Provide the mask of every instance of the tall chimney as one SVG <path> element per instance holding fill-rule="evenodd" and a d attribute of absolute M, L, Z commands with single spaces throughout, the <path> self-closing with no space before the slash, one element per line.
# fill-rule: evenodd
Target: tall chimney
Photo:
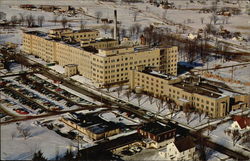
<path fill-rule="evenodd" d="M 116 41 L 117 39 L 117 12 L 118 11 L 114 10 L 114 35 L 113 37 Z"/>

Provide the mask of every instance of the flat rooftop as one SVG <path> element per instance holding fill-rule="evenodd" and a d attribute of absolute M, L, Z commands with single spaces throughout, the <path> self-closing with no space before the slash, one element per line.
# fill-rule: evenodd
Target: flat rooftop
<path fill-rule="evenodd" d="M 173 86 L 180 88 L 190 93 L 195 93 L 206 96 L 211 98 L 215 98 L 215 99 L 224 97 L 228 96 L 232 97 L 231 96 L 239 95 L 239 93 L 228 89 L 226 89 L 224 85 L 218 86 L 220 85 L 215 85 L 211 82 L 210 84 L 210 81 L 203 78 L 197 78 L 193 77 L 191 78 L 187 78 L 185 79 L 181 82 L 173 84 Z"/>
<path fill-rule="evenodd" d="M 66 119 L 70 120 L 70 121 L 75 123 L 80 126 L 87 129 L 93 133 L 98 134 L 99 134 L 113 130 L 119 128 L 119 125 L 116 124 L 112 122 L 108 122 L 102 119 L 94 114 L 76 114 L 76 113 L 72 115 L 75 117 L 67 117 Z"/>
<path fill-rule="evenodd" d="M 213 91 L 209 89 L 205 88 L 201 86 L 200 87 L 201 83 L 198 84 L 200 85 L 196 85 L 191 83 L 180 82 L 180 83 L 173 84 L 174 86 L 182 89 L 187 92 L 191 93 L 195 93 L 209 97 L 214 98 L 218 98 L 223 96 L 223 95 Z"/>
<path fill-rule="evenodd" d="M 39 37 L 46 37 L 49 35 L 47 33 L 40 31 L 29 31 L 24 33 L 29 34 L 35 35 Z"/>
<path fill-rule="evenodd" d="M 118 46 L 116 47 L 108 48 L 102 49 L 100 50 L 106 51 L 115 50 L 127 48 L 133 48 L 129 46 Z"/>
<path fill-rule="evenodd" d="M 152 69 L 149 68 L 147 69 L 142 70 L 143 73 L 151 75 L 159 78 L 169 80 L 173 79 L 177 79 L 177 77 L 167 74 L 163 74 L 157 71 L 152 70 Z"/>
<path fill-rule="evenodd" d="M 170 125 L 171 124 L 164 125 L 157 122 L 151 122 L 146 124 L 140 128 L 142 130 L 150 133 L 155 135 L 159 135 L 163 133 L 168 132 L 168 131 L 176 129 L 175 127 Z"/>
<path fill-rule="evenodd" d="M 91 29 L 82 29 L 80 30 L 73 30 L 74 33 L 78 33 L 89 32 L 94 32 L 99 30 Z"/>

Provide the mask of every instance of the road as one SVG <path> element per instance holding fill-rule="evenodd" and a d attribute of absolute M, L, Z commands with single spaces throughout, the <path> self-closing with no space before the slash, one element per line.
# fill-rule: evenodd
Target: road
<path fill-rule="evenodd" d="M 55 116 L 67 113 L 75 112 L 85 110 L 91 110 L 101 108 L 112 108 L 109 106 L 101 105 L 97 105 L 93 107 L 92 105 L 84 105 L 87 107 L 84 107 L 76 109 L 61 111 L 56 111 L 52 113 L 43 114 L 41 115 L 31 116 L 27 116 L 22 118 L 18 118 L 11 120 L 3 122 L 1 120 L 0 125 L 10 124 L 9 123 L 24 121 L 36 119 L 40 118 L 44 118 L 48 117 Z"/>

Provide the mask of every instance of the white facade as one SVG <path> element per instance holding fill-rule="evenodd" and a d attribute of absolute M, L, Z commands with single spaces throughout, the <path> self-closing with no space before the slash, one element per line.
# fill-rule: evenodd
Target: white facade
<path fill-rule="evenodd" d="M 246 129 L 250 129 L 250 126 L 246 126 L 246 128 L 241 128 L 241 127 L 238 122 L 239 121 L 235 121 L 231 124 L 231 128 L 235 130 L 241 130 Z"/>
<path fill-rule="evenodd" d="M 166 146 L 166 149 L 160 152 L 159 151 L 159 155 L 166 159 L 167 160 L 192 160 L 194 157 L 195 151 L 195 147 L 191 148 L 181 152 L 179 151 L 174 142 L 171 143 Z"/>

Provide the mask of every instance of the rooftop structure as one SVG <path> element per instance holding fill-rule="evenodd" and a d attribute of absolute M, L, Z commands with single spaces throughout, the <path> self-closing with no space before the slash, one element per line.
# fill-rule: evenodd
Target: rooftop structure
<path fill-rule="evenodd" d="M 73 116 L 69 117 L 64 117 L 60 120 L 72 127 L 87 135 L 94 140 L 98 140 L 105 137 L 114 135 L 119 133 L 120 131 L 119 126 L 116 124 L 112 122 L 108 122 L 104 120 L 103 120 L 97 116 L 90 114 L 85 115 L 79 114 L 74 114 Z"/>
<path fill-rule="evenodd" d="M 175 130 L 175 127 L 168 125 L 161 124 L 157 122 L 151 122 L 147 124 L 146 124 L 140 128 L 141 130 L 145 131 L 154 135 L 160 135 L 167 132 L 171 130 Z"/>
<path fill-rule="evenodd" d="M 154 148 L 159 148 L 164 146 L 173 141 L 175 137 L 176 133 L 176 127 L 171 124 L 163 124 L 156 122 L 151 122 L 144 125 L 138 129 L 138 133 L 144 137 L 144 143 L 145 143 L 147 148 L 153 147 Z"/>

